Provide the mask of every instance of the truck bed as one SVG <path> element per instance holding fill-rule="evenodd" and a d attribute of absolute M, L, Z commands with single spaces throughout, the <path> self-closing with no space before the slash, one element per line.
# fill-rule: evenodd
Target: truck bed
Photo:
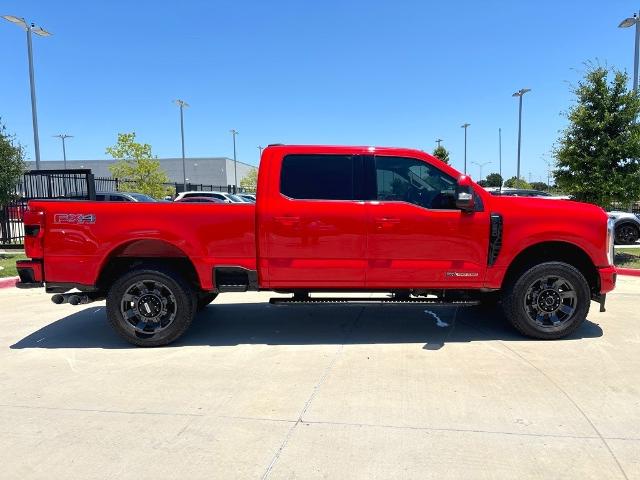
<path fill-rule="evenodd" d="M 212 204 L 159 202 L 155 203 L 130 203 L 52 200 L 30 202 L 30 209 L 44 211 L 44 224 L 47 232 L 44 242 L 44 277 L 47 282 L 59 282 L 83 285 L 94 285 L 102 266 L 112 258 L 125 256 L 164 257 L 188 257 L 193 264 L 200 278 L 201 288 L 208 289 L 212 288 L 211 272 L 214 265 L 234 265 L 256 271 L 255 208 L 254 204 Z"/>

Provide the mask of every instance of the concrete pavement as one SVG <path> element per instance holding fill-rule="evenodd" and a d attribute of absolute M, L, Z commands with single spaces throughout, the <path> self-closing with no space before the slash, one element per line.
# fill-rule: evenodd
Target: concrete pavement
<path fill-rule="evenodd" d="M 173 347 L 140 350 L 123 342 L 108 328 L 102 303 L 83 306 L 53 305 L 42 291 L 0 290 L 0 449 L 1 478 L 272 478 L 364 478 L 640 478 L 640 278 L 620 277 L 618 289 L 607 300 L 608 311 L 600 315 L 594 303 L 587 323 L 569 339 L 551 342 L 531 341 L 516 334 L 495 311 L 472 308 L 426 308 L 415 306 L 270 306 L 267 293 L 223 294 L 198 317 L 185 337 Z"/>

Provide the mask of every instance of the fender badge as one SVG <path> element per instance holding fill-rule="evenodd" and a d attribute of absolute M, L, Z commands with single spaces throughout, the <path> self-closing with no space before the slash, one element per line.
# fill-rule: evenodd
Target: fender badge
<path fill-rule="evenodd" d="M 96 220 L 96 214 L 69 214 L 55 214 L 54 219 L 54 224 L 94 224 Z"/>
<path fill-rule="evenodd" d="M 446 272 L 445 276 L 450 277 L 478 277 L 479 274 L 476 272 Z"/>

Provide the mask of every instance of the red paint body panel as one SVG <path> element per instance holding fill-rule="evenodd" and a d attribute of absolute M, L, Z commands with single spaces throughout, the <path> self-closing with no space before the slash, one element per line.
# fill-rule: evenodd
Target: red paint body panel
<path fill-rule="evenodd" d="M 473 188 L 484 209 L 469 214 L 458 210 L 431 210 L 401 201 L 361 201 L 294 200 L 281 195 L 279 186 L 282 161 L 287 154 L 387 155 L 409 157 L 432 164 L 456 179 L 461 173 L 422 151 L 396 148 L 306 146 L 272 146 L 264 149 L 259 173 L 257 204 L 135 203 L 56 201 L 33 201 L 24 220 L 34 218 L 43 223 L 42 234 L 33 245 L 43 247 L 45 281 L 94 285 L 102 269 L 114 256 L 187 257 L 196 268 L 202 289 L 213 289 L 212 271 L 215 266 L 238 266 L 257 271 L 260 289 L 344 289 L 379 290 L 405 288 L 448 288 L 461 289 L 500 288 L 507 268 L 521 251 L 540 242 L 556 241 L 569 243 L 583 250 L 599 270 L 603 294 L 613 288 L 615 270 L 608 264 L 606 238 L 607 216 L 602 209 L 590 205 L 559 200 L 493 196 L 473 183 Z M 503 240 L 501 250 L 494 265 L 487 265 L 491 213 L 499 213 L 503 219 Z M 56 214 L 94 215 L 94 223 L 56 223 Z"/>
<path fill-rule="evenodd" d="M 212 265 L 239 265 L 252 270 L 256 270 L 255 223 L 255 206 L 250 204 L 148 203 L 87 202 L 83 201 L 31 201 L 30 210 L 43 210 L 45 214 L 44 222 L 46 234 L 44 238 L 45 278 L 47 282 L 76 283 L 84 285 L 94 285 L 102 268 L 112 256 L 130 256 L 147 250 L 143 256 L 161 256 L 169 251 L 169 256 L 183 255 L 189 258 L 198 272 L 201 288 L 212 289 Z M 95 223 L 56 223 L 55 218 L 58 213 L 71 214 L 95 214 Z"/>

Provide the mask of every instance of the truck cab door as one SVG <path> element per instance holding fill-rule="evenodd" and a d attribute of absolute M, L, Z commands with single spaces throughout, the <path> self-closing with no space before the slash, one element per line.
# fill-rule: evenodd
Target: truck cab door
<path fill-rule="evenodd" d="M 474 288 L 482 285 L 487 267 L 489 232 L 489 215 L 481 207 L 469 213 L 456 208 L 455 199 L 456 179 L 422 159 L 392 156 L 376 155 L 373 159 L 373 164 L 368 167 L 375 177 L 375 191 L 371 200 L 366 202 L 368 223 L 367 276 L 367 286 L 371 288 Z"/>
<path fill-rule="evenodd" d="M 366 254 L 365 248 L 367 221 L 365 214 L 365 205 L 361 195 L 363 159 L 358 155 L 324 154 L 286 154 L 279 169 L 273 168 L 274 177 L 269 182 L 270 193 L 261 202 L 268 202 L 263 209 L 259 204 L 260 232 L 259 254 L 265 283 L 269 288 L 363 288 L 365 280 Z M 276 171 L 280 178 L 275 178 Z"/>

